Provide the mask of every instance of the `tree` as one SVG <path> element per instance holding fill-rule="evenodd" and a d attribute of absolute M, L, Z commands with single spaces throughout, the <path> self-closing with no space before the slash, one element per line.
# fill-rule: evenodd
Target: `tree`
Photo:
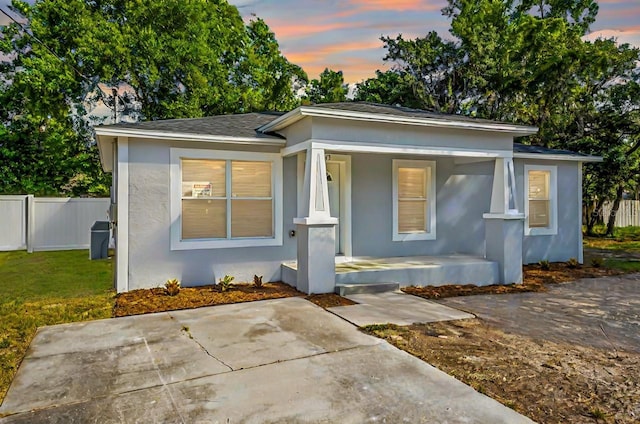
<path fill-rule="evenodd" d="M 364 101 L 376 103 L 395 105 L 403 105 L 407 107 L 413 107 L 417 108 L 421 106 L 415 99 L 416 96 L 411 86 L 407 81 L 411 78 L 405 72 L 393 70 L 382 72 L 378 70 L 375 78 L 370 78 L 362 82 L 357 84 L 354 101 Z"/>
<path fill-rule="evenodd" d="M 344 79 L 342 71 L 334 71 L 327 68 L 320 74 L 320 80 L 314 79 L 307 85 L 305 100 L 314 104 L 321 103 L 329 103 L 344 102 L 346 99 L 347 91 L 347 87 L 344 83 Z"/>
<path fill-rule="evenodd" d="M 273 34 L 262 20 L 256 19 L 245 25 L 236 8 L 221 0 L 184 2 L 177 0 L 156 1 L 150 0 L 60 0 L 36 1 L 34 5 L 14 0 L 13 5 L 27 20 L 23 26 L 14 23 L 0 29 L 0 52 L 4 54 L 0 67 L 2 74 L 0 118 L 4 126 L 0 141 L 1 172 L 7 173 L 0 183 L 0 192 L 64 192 L 66 188 L 77 194 L 107 189 L 106 180 L 101 174 L 90 125 L 100 121 L 100 117 L 92 117 L 90 109 L 98 101 L 113 106 L 110 87 L 128 87 L 127 94 L 117 100 L 125 107 L 123 115 L 138 115 L 147 120 L 193 117 L 260 110 L 288 110 L 298 103 L 291 87 L 294 80 L 306 80 L 306 74 L 282 55 Z"/>

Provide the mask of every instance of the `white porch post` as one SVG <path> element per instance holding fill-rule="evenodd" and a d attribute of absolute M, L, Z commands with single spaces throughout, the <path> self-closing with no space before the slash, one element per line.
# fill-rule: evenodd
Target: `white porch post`
<path fill-rule="evenodd" d="M 519 212 L 513 158 L 497 158 L 495 162 L 494 176 L 490 212 L 483 215 L 485 222 L 485 258 L 499 263 L 499 276 L 501 284 L 522 283 L 522 246 L 524 231 L 524 214 Z"/>
<path fill-rule="evenodd" d="M 335 226 L 338 222 L 337 218 L 331 217 L 330 213 L 324 149 L 312 148 L 307 149 L 306 156 L 304 178 L 301 194 L 302 198 L 300 215 L 293 220 L 297 227 L 297 288 L 307 293 L 329 293 L 335 290 Z"/>

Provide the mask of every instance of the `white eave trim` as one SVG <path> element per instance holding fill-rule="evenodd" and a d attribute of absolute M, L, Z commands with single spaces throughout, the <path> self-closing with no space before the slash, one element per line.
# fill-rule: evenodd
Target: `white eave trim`
<path fill-rule="evenodd" d="M 602 162 L 603 158 L 599 156 L 592 156 L 570 155 L 556 154 L 534 153 L 520 153 L 514 152 L 513 157 L 517 159 L 528 159 L 545 160 L 564 161 L 587 162 Z"/>
<path fill-rule="evenodd" d="M 447 119 L 424 118 L 361 112 L 319 108 L 302 106 L 264 125 L 257 130 L 261 132 L 268 132 L 277 131 L 290 125 L 306 116 L 325 117 L 340 119 L 399 124 L 458 129 L 464 129 L 507 133 L 517 137 L 535 134 L 539 131 L 537 127 L 502 123 L 492 123 L 455 120 L 455 118 Z"/>
<path fill-rule="evenodd" d="M 492 158 L 505 157 L 511 157 L 512 152 L 508 150 L 489 150 L 439 147 L 408 145 L 375 143 L 349 142 L 317 139 L 313 139 L 281 149 L 281 153 L 283 157 L 289 156 L 312 149 L 322 149 L 333 152 L 362 153 L 397 154 L 417 155 L 440 156 Z"/>
<path fill-rule="evenodd" d="M 131 138 L 139 138 L 178 141 L 195 141 L 217 143 L 263 145 L 283 146 L 287 141 L 283 139 L 271 138 L 245 137 L 239 137 L 215 135 L 172 132 L 143 130 L 127 128 L 108 128 L 94 127 L 97 136 L 125 136 Z"/>

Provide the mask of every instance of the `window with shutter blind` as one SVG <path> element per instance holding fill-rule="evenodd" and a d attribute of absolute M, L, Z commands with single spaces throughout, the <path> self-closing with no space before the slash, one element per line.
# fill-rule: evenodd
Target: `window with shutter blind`
<path fill-rule="evenodd" d="M 243 152 L 178 149 L 172 149 L 172 191 L 178 191 L 177 195 L 172 194 L 172 249 L 241 247 L 282 245 L 281 205 L 282 177 L 282 160 L 279 154 L 266 154 Z"/>
<path fill-rule="evenodd" d="M 407 160 L 393 160 L 393 167 L 393 241 L 430 240 L 435 239 L 435 162 L 431 161 Z"/>
<path fill-rule="evenodd" d="M 528 235 L 548 235 L 557 233 L 557 212 L 556 189 L 556 179 L 557 167 L 553 166 L 525 165 L 525 192 L 526 197 L 525 212 L 526 218 L 525 233 Z"/>

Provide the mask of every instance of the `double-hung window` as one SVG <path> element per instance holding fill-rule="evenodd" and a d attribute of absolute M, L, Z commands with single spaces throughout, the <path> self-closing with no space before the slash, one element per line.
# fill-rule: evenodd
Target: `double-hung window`
<path fill-rule="evenodd" d="M 171 245 L 174 250 L 191 249 L 282 245 L 282 161 L 279 154 L 183 149 L 171 149 L 172 203 Z"/>
<path fill-rule="evenodd" d="M 525 227 L 525 235 L 550 235 L 557 234 L 557 166 L 525 165 L 524 173 L 525 175 L 525 214 L 526 218 Z"/>
<path fill-rule="evenodd" d="M 393 241 L 432 240 L 436 238 L 436 229 L 435 162 L 418 160 L 393 160 Z"/>

